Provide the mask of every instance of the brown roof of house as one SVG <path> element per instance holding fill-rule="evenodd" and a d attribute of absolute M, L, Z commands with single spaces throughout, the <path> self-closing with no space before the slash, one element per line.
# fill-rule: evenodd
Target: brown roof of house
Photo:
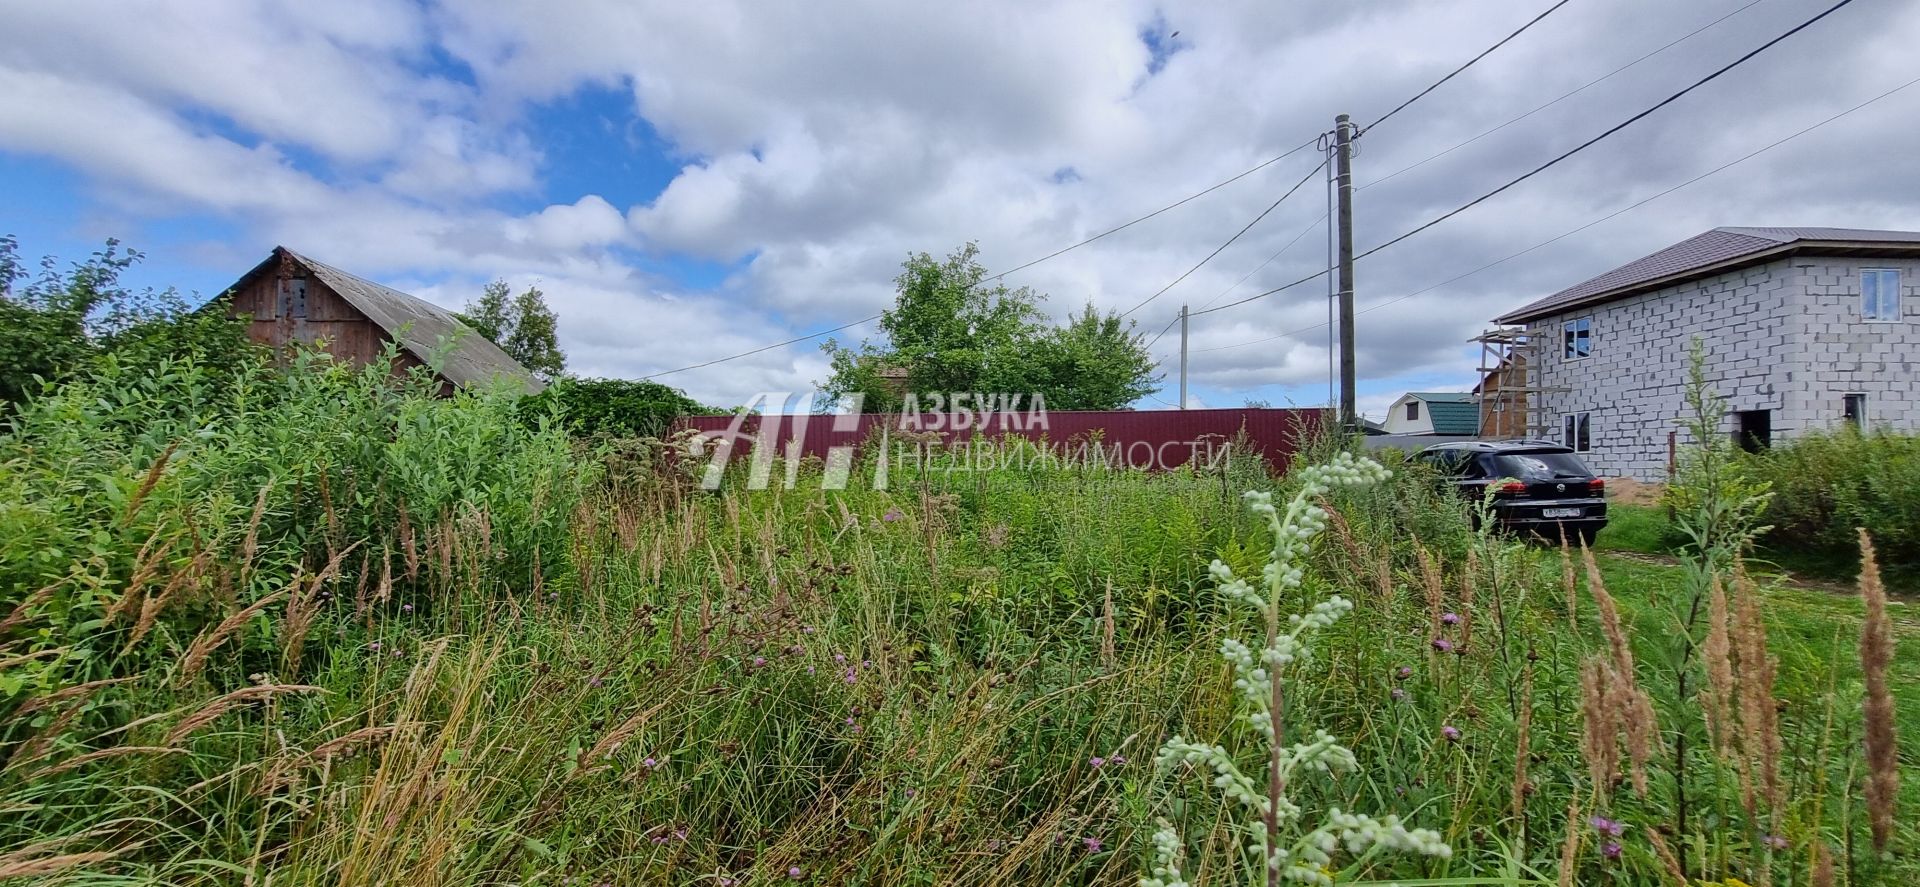
<path fill-rule="evenodd" d="M 1516 309 L 1496 319 L 1497 323 L 1520 323 L 1572 309 L 1626 297 L 1654 289 L 1790 255 L 1803 253 L 1854 255 L 1920 254 L 1920 232 L 1818 227 L 1718 227 Z"/>
<path fill-rule="evenodd" d="M 451 312 L 415 296 L 367 280 L 283 247 L 277 247 L 272 255 L 230 287 L 229 292 L 240 289 L 273 266 L 282 253 L 300 265 L 394 338 L 404 349 L 437 370 L 442 377 L 461 387 L 483 386 L 503 378 L 520 382 L 530 393 L 539 391 L 545 385 L 494 343 L 456 318 Z"/>

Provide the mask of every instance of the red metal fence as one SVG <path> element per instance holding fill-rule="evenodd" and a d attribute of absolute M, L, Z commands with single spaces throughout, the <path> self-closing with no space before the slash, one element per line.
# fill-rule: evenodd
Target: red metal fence
<path fill-rule="evenodd" d="M 1097 446 L 1108 465 L 1163 469 L 1181 466 L 1193 459 L 1211 460 L 1243 432 L 1246 444 L 1276 468 L 1285 468 L 1291 457 L 1327 418 L 1325 409 L 1239 409 L 1148 411 L 1048 411 L 1043 414 L 1003 413 L 982 417 L 978 414 L 750 415 L 738 420 L 733 416 L 700 416 L 681 419 L 681 427 L 703 432 L 708 437 L 735 441 L 731 454 L 735 459 L 770 440 L 779 454 L 789 453 L 797 437 L 799 454 L 825 459 L 834 448 L 871 446 L 885 435 L 892 446 L 910 446 L 917 435 L 936 439 L 946 449 L 1012 435 L 1045 444 L 1055 452 L 1083 454 Z"/>

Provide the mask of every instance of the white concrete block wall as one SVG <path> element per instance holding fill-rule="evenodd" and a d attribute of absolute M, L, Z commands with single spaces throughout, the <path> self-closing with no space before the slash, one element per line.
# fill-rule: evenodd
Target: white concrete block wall
<path fill-rule="evenodd" d="M 1591 450 L 1585 458 L 1601 475 L 1663 480 L 1668 460 L 1668 432 L 1680 429 L 1690 341 L 1699 336 L 1707 353 L 1707 375 L 1732 410 L 1769 410 L 1774 438 L 1842 423 L 1845 393 L 1867 393 L 1871 422 L 1904 430 L 1920 429 L 1920 259 L 1886 260 L 1797 256 L 1535 321 L 1529 331 L 1546 343 L 1538 385 L 1569 390 L 1540 395 L 1546 421 L 1556 430 L 1567 413 L 1590 412 Z M 1903 321 L 1869 324 L 1860 319 L 1860 273 L 1862 268 L 1895 268 L 1901 270 Z M 1566 360 L 1561 344 L 1563 321 L 1591 317 L 1591 357 Z"/>

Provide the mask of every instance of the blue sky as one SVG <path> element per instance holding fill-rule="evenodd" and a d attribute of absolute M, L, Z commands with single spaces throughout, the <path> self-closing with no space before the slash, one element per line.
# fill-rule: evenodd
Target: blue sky
<path fill-rule="evenodd" d="M 79 258 L 112 236 L 148 254 L 133 283 L 213 294 L 280 243 L 451 307 L 497 276 L 548 292 L 575 372 L 634 378 L 731 354 L 878 312 L 904 255 L 977 242 L 988 268 L 1012 267 L 1223 180 L 1325 131 L 1336 112 L 1367 122 L 1544 9 L 1489 0 L 1197 4 L 1078 0 L 1040 6 L 1009 0 L 944 5 L 852 0 L 799 4 L 593 0 L 539 6 L 501 0 L 346 0 L 329 4 L 77 0 L 11 10 L 13 38 L 0 47 L 0 232 L 17 235 L 26 254 Z M 1920 229 L 1916 89 L 1890 97 L 1697 184 L 1484 272 L 1401 299 L 1590 222 L 1919 77 L 1910 48 L 1920 41 L 1920 7 L 1857 3 L 1717 83 L 1554 171 L 1360 265 L 1362 405 L 1376 413 L 1404 390 L 1458 390 L 1473 383 L 1478 352 L 1465 342 L 1497 313 L 1716 225 L 1798 224 Z M 1356 237 L 1363 249 L 1470 198 L 1658 99 L 1809 15 L 1796 0 L 1573 3 L 1363 139 L 1356 169 Z M 1184 304 L 1224 304 L 1317 270 L 1324 261 L 1324 192 L 1312 147 L 1201 199 L 1010 278 L 1049 295 L 1047 310 L 1126 309 L 1189 269 L 1304 175 L 1311 182 L 1230 248 L 1134 316 L 1151 336 Z M 1191 391 L 1201 404 L 1319 404 L 1326 399 L 1325 289 L 1318 283 L 1194 320 Z M 665 378 L 707 402 L 739 402 L 758 392 L 804 390 L 826 373 L 815 341 Z M 1168 378 L 1151 409 L 1174 397 L 1177 335 L 1155 343 Z M 1373 188 L 1375 179 L 1499 127 Z"/>

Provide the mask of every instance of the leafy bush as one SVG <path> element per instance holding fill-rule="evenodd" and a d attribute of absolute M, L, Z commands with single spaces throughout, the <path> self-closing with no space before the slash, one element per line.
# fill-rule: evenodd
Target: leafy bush
<path fill-rule="evenodd" d="M 1889 571 L 1910 576 L 1920 571 L 1920 492 L 1920 436 L 1880 430 L 1865 434 L 1846 427 L 1833 432 L 1807 434 L 1750 458 L 1755 474 L 1771 483 L 1774 494 L 1762 522 L 1773 525 L 1765 540 L 1771 549 L 1848 556 L 1857 549 L 1855 528 L 1864 527 L 1872 531 L 1882 559 Z"/>
<path fill-rule="evenodd" d="M 685 416 L 729 412 L 703 406 L 675 388 L 655 382 L 614 379 L 569 379 L 558 380 L 536 395 L 522 399 L 517 406 L 518 414 L 532 426 L 551 414 L 558 417 L 563 427 L 576 437 L 610 437 L 614 438 L 665 437 L 675 420 Z"/>

